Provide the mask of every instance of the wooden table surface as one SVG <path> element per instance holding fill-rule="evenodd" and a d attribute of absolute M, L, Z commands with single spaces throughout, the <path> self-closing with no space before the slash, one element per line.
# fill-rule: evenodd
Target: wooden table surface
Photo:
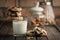
<path fill-rule="evenodd" d="M 12 35 L 13 33 L 12 21 L 0 21 L 0 35 Z M 45 26 L 43 27 L 47 32 L 48 34 L 47 35 L 49 40 L 60 40 L 60 32 L 58 32 L 58 31 L 55 27 L 51 26 Z M 11 37 L 4 37 L 0 36 L 0 40 L 14 40 L 14 37 L 10 36 Z M 26 40 L 23 38 L 19 38 L 21 37 L 17 38 L 17 40 Z M 44 40 L 46 38 L 42 39 L 38 37 L 38 40 Z M 30 28 L 32 27 L 27 27 Z M 34 40 L 35 40 L 35 39 L 34 38 Z"/>

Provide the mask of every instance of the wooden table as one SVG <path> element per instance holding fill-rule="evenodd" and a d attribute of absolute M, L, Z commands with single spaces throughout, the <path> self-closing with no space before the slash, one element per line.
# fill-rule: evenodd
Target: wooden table
<path fill-rule="evenodd" d="M 2 39 L 3 40 L 5 39 L 5 40 L 9 40 L 10 39 L 10 40 L 16 40 L 14 38 L 12 38 L 12 35 L 13 35 L 12 20 L 11 21 L 8 20 L 6 21 L 6 18 L 0 18 L 0 20 L 1 22 L 0 22 L 0 40 Z M 57 31 L 55 27 L 52 26 L 45 26 L 45 27 L 43 27 L 47 32 L 48 34 L 47 36 L 48 36 L 48 38 L 49 40 L 60 40 L 60 32 L 58 32 L 58 30 Z M 28 26 L 28 29 L 31 29 L 31 27 Z M 41 40 L 39 37 L 36 39 Z M 22 38 L 21 40 L 23 39 L 23 40 L 26 40 Z M 2 20 L 2 19 L 5 19 L 5 20 Z M 2 34 L 4 37 L 2 37 Z M 11 37 L 9 37 L 9 34 Z M 20 40 L 17 38 L 17 40 Z M 42 40 L 44 40 L 43 38 Z M 1 23 L 3 23 L 1 24 Z M 6 36 L 8 36 L 6 37 Z M 1 37 L 2 37 L 2 38 Z M 9 37 L 9 38 L 8 37 Z"/>

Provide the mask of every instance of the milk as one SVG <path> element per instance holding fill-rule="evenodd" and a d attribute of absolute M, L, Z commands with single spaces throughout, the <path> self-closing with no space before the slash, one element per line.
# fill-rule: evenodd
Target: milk
<path fill-rule="evenodd" d="M 13 33 L 16 34 L 25 34 L 27 30 L 27 21 L 25 20 L 23 21 L 13 21 Z"/>

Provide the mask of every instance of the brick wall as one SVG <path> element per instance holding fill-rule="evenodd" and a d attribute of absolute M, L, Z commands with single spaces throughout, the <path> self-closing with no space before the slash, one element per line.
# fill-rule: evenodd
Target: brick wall
<path fill-rule="evenodd" d="M 60 16 L 60 8 L 58 8 L 54 7 L 54 12 L 56 17 L 59 16 Z"/>
<path fill-rule="evenodd" d="M 0 7 L 6 7 L 15 6 L 15 0 L 0 0 Z"/>
<path fill-rule="evenodd" d="M 53 6 L 60 6 L 60 0 L 53 0 Z"/>

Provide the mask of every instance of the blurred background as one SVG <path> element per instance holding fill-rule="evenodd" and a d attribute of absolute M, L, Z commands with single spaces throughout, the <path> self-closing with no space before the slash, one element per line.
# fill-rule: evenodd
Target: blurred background
<path fill-rule="evenodd" d="M 11 16 L 7 14 L 9 14 L 9 10 L 8 9 L 12 7 L 19 7 L 17 8 L 22 7 L 24 9 L 22 10 L 23 12 L 24 17 L 25 16 L 29 16 L 30 14 L 29 10 L 28 9 L 34 6 L 34 2 L 39 1 L 40 3 L 39 7 L 40 6 L 43 7 L 44 6 L 46 2 L 51 2 L 51 7 L 52 5 L 55 16 L 55 20 L 57 25 L 56 26 L 58 27 L 53 27 L 51 26 L 47 27 L 43 27 L 47 30 L 48 34 L 48 36 L 49 40 L 60 40 L 60 0 L 0 0 L 0 40 L 15 40 L 13 36 L 4 36 L 7 35 L 11 35 L 13 33 L 12 29 L 13 31 L 12 26 L 12 21 L 4 21 L 8 18 L 5 18 Z M 17 40 L 26 40 L 22 38 L 21 38 L 17 38 Z M 43 3 L 43 5 L 40 4 Z M 10 18 L 9 20 L 11 20 Z M 40 40 L 39 38 L 38 40 Z M 41 40 L 43 40 L 42 38 Z"/>

